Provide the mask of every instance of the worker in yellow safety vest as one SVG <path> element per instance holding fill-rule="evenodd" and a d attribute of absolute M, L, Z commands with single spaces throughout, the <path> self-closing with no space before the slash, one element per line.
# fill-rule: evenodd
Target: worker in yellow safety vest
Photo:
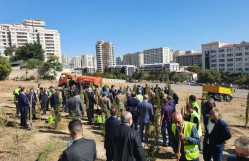
<path fill-rule="evenodd" d="M 190 103 L 187 107 L 188 117 L 187 115 L 188 120 L 186 121 L 188 121 L 195 124 L 198 132 L 199 137 L 201 138 L 202 134 L 201 124 L 200 119 L 197 113 L 194 108 Z M 201 142 L 200 142 L 199 146 L 199 150 L 200 150 L 202 149 Z"/>
<path fill-rule="evenodd" d="M 200 108 L 196 100 L 197 100 L 196 97 L 197 96 L 191 95 L 190 95 L 189 99 L 189 103 L 193 106 L 199 117 L 200 118 L 201 117 L 201 113 Z"/>
<path fill-rule="evenodd" d="M 195 161 L 199 161 L 199 150 L 198 146 L 200 142 L 201 141 L 196 128 L 195 124 L 191 123 L 187 121 L 184 121 L 183 117 L 180 112 L 175 112 L 172 117 L 173 119 L 172 129 L 173 135 L 171 145 L 175 154 L 176 158 L 181 161 L 186 161 L 190 160 Z M 179 145 L 179 141 L 181 141 L 180 143 Z"/>
<path fill-rule="evenodd" d="M 13 96 L 14 94 L 14 102 L 16 106 L 16 114 L 19 118 L 20 114 L 20 111 L 18 105 L 18 97 L 20 93 L 21 86 L 17 87 L 19 88 L 14 89 Z"/>

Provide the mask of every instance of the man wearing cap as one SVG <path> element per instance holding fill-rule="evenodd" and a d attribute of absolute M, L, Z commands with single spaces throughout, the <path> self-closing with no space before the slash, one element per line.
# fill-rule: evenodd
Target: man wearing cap
<path fill-rule="evenodd" d="M 102 114 L 105 114 L 103 115 L 102 116 L 102 120 L 105 121 L 106 116 L 107 118 L 108 112 L 109 111 L 111 107 L 111 103 L 109 98 L 108 97 L 108 92 L 106 91 L 103 92 L 103 97 L 101 97 L 100 102 L 101 100 L 101 104 L 100 107 L 101 105 Z"/>
<path fill-rule="evenodd" d="M 118 89 L 117 96 L 116 94 L 115 101 L 116 103 L 121 111 L 121 112 L 125 110 L 124 106 L 125 100 L 125 98 L 123 94 L 122 93 L 122 89 Z"/>

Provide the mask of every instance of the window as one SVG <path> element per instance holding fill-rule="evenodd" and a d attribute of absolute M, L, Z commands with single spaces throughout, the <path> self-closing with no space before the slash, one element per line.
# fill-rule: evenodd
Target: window
<path fill-rule="evenodd" d="M 237 46 L 236 51 L 241 51 L 242 49 L 242 47 L 238 47 Z"/>
<path fill-rule="evenodd" d="M 245 66 L 249 66 L 249 63 L 245 63 Z"/>
<path fill-rule="evenodd" d="M 242 68 L 236 68 L 237 73 L 238 72 L 241 72 L 242 70 Z"/>
<path fill-rule="evenodd" d="M 249 52 L 245 52 L 245 55 L 249 55 Z"/>
<path fill-rule="evenodd" d="M 237 67 L 241 67 L 242 65 L 242 63 L 240 63 L 236 64 Z"/>
<path fill-rule="evenodd" d="M 220 54 L 219 57 L 225 57 L 225 54 Z"/>
<path fill-rule="evenodd" d="M 229 52 L 233 51 L 233 48 L 229 48 L 228 50 L 227 48 L 227 52 Z"/>
<path fill-rule="evenodd" d="M 233 68 L 227 68 L 227 71 L 233 71 Z"/>
<path fill-rule="evenodd" d="M 211 55 L 211 58 L 216 58 L 218 56 L 214 55 Z"/>
<path fill-rule="evenodd" d="M 225 71 L 225 68 L 219 68 L 219 71 Z"/>
<path fill-rule="evenodd" d="M 216 50 L 211 50 L 211 53 L 216 53 Z"/>
<path fill-rule="evenodd" d="M 211 67 L 217 67 L 217 64 L 211 64 Z"/>
<path fill-rule="evenodd" d="M 234 65 L 232 64 L 227 64 L 227 67 L 232 67 Z"/>
<path fill-rule="evenodd" d="M 242 53 L 236 53 L 236 56 L 242 56 Z"/>
<path fill-rule="evenodd" d="M 217 62 L 217 60 L 215 59 L 211 59 L 211 62 Z"/>
<path fill-rule="evenodd" d="M 227 54 L 227 57 L 233 57 L 233 54 L 229 53 L 231 54 Z"/>
<path fill-rule="evenodd" d="M 209 54 L 209 51 L 205 51 L 205 54 Z"/>
<path fill-rule="evenodd" d="M 233 59 L 231 58 L 226 60 L 228 61 L 226 62 L 233 62 Z"/>
<path fill-rule="evenodd" d="M 249 71 L 249 68 L 245 68 L 245 71 Z"/>
<path fill-rule="evenodd" d="M 219 52 L 224 52 L 225 50 L 224 49 L 220 49 Z"/>
<path fill-rule="evenodd" d="M 242 61 L 242 58 L 236 58 L 236 61 Z"/>
<path fill-rule="evenodd" d="M 225 64 L 219 64 L 219 67 L 225 67 Z"/>
<path fill-rule="evenodd" d="M 225 62 L 225 59 L 219 59 L 219 62 Z"/>
<path fill-rule="evenodd" d="M 249 49 L 248 45 L 246 48 L 245 46 L 245 50 L 249 50 Z"/>

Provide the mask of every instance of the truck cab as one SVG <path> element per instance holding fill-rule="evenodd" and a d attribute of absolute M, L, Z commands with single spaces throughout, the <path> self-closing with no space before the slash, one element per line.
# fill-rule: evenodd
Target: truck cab
<path fill-rule="evenodd" d="M 72 80 L 76 82 L 77 77 L 76 74 L 77 73 L 62 73 L 59 79 L 59 86 L 69 85 L 67 84 Z"/>

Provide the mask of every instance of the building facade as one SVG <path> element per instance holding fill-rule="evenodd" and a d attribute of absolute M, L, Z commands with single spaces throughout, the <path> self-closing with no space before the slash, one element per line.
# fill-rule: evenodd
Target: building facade
<path fill-rule="evenodd" d="M 76 69 L 81 69 L 82 67 L 82 61 L 80 56 L 75 56 L 71 58 L 71 63 L 69 64 L 72 64 L 73 68 Z"/>
<path fill-rule="evenodd" d="M 184 55 L 184 51 L 180 50 L 170 50 L 170 62 L 176 62 L 176 57 L 179 56 Z"/>
<path fill-rule="evenodd" d="M 244 41 L 238 44 L 231 44 L 216 42 L 214 42 L 206 44 L 202 44 L 202 64 L 203 70 L 213 69 L 219 71 L 240 72 L 242 72 L 249 73 L 249 43 Z"/>
<path fill-rule="evenodd" d="M 44 52 L 45 62 L 49 57 L 53 56 L 57 56 L 58 57 L 60 62 L 61 62 L 61 50 L 60 35 L 58 31 L 56 30 L 51 30 L 45 29 L 45 22 L 41 20 L 24 20 L 22 24 L 0 24 L 0 50 L 1 56 L 5 56 L 4 52 L 7 47 L 17 46 L 16 47 L 22 46 L 26 43 L 32 43 L 36 42 L 42 45 L 43 50 L 44 48 L 45 54 Z"/>
<path fill-rule="evenodd" d="M 161 63 L 169 63 L 170 61 L 170 51 L 168 47 L 160 47 L 162 48 L 157 48 L 146 50 L 143 51 L 144 55 L 144 64 L 148 64 Z"/>
<path fill-rule="evenodd" d="M 133 75 L 133 74 L 136 70 L 137 67 L 133 65 L 116 65 L 114 66 L 109 66 L 108 68 L 112 71 L 115 69 L 119 69 L 124 70 L 124 72 L 125 74 L 130 76 Z"/>
<path fill-rule="evenodd" d="M 115 65 L 114 58 L 114 45 L 110 42 L 98 41 L 96 45 L 96 49 L 97 65 L 97 71 L 103 73 L 105 68 L 109 68 L 107 67 L 111 66 Z"/>
<path fill-rule="evenodd" d="M 140 52 L 135 52 L 137 53 L 130 53 L 123 55 L 123 64 L 126 65 L 132 65 L 136 66 L 143 65 L 144 63 L 144 53 Z"/>
<path fill-rule="evenodd" d="M 151 72 L 152 70 L 157 71 L 161 71 L 168 70 L 170 72 L 175 72 L 173 71 L 178 72 L 179 70 L 179 64 L 177 63 L 160 63 L 156 64 L 146 64 L 139 66 L 139 70 L 145 72 L 143 73 L 147 73 L 147 74 Z"/>
<path fill-rule="evenodd" d="M 119 56 L 121 57 L 117 57 L 116 60 L 116 65 L 123 65 L 123 56 Z"/>
<path fill-rule="evenodd" d="M 199 66 L 201 66 L 202 62 L 202 55 L 201 53 L 199 54 L 186 54 L 179 56 L 176 57 L 176 62 L 179 63 L 180 66 L 193 66 L 195 64 Z"/>

